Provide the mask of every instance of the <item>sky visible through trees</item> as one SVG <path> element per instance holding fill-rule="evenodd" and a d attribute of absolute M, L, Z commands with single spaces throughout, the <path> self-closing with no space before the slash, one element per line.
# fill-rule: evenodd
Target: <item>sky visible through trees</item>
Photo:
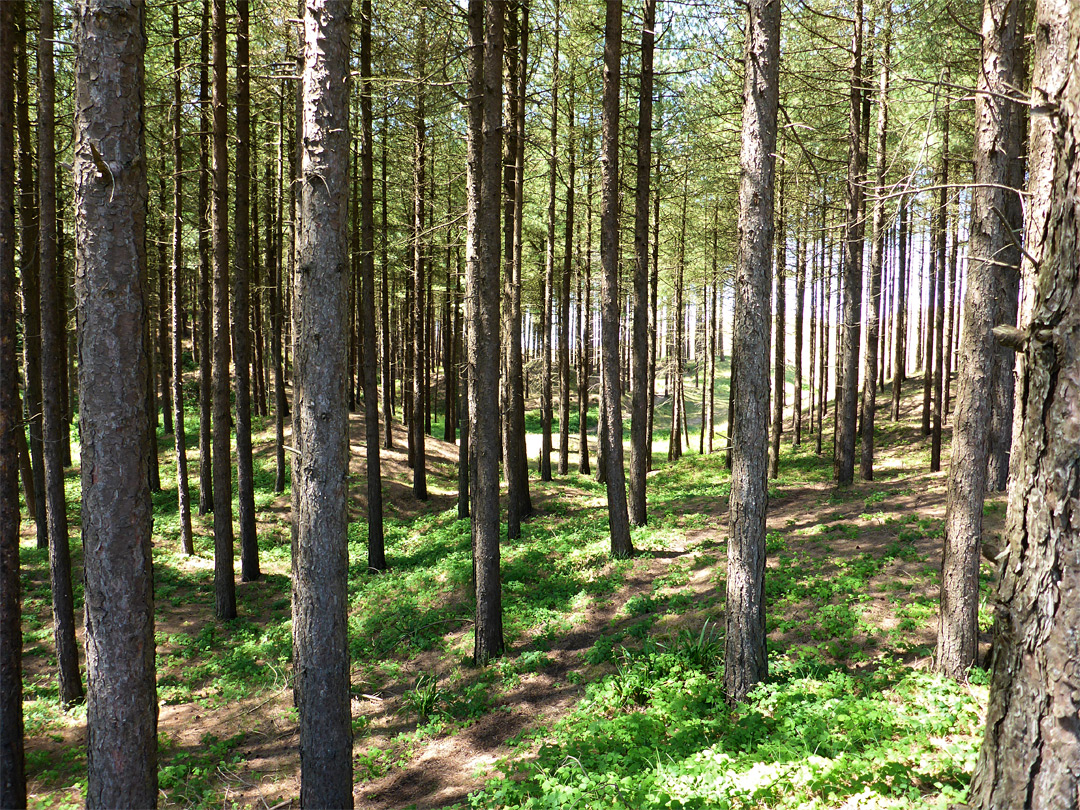
<path fill-rule="evenodd" d="M 197 635 L 211 683 L 222 679 L 220 639 L 262 633 L 235 703 L 259 719 L 288 692 L 286 784 L 275 793 L 306 806 L 437 806 L 800 806 L 838 806 L 865 789 L 885 803 L 969 801 L 972 807 L 1073 806 L 1080 788 L 1076 690 L 1077 640 L 1058 630 L 1077 614 L 1077 519 L 1076 153 L 1080 20 L 1068 0 L 799 1 L 472 0 L 429 5 L 373 0 L 7 0 L 0 16 L 0 806 L 45 805 L 58 797 L 52 759 L 77 749 L 64 799 L 91 806 L 216 803 L 246 729 L 202 736 L 220 781 L 169 746 L 170 696 L 194 676 L 173 671 Z M 755 726 L 770 727 L 799 684 L 827 717 L 830 701 L 893 694 L 904 707 L 956 702 L 956 740 L 934 747 L 936 709 L 926 709 L 927 785 L 852 730 L 850 756 L 820 740 L 800 768 L 745 795 L 732 775 L 776 766 Z M 471 728 L 494 751 L 452 791 L 416 764 Z M 642 778 L 634 752 L 659 733 L 673 752 Z M 840 545 L 818 546 L 817 529 L 858 501 Z M 541 693 L 573 695 L 542 711 L 513 689 L 531 676 Z M 861 704 L 900 740 L 921 733 L 884 708 Z M 408 739 L 385 733 L 379 708 L 416 716 Z M 495 711 L 536 711 L 512 733 L 489 729 Z M 600 728 L 623 748 L 580 747 L 582 729 Z M 208 709 L 187 683 L 183 718 Z M 178 590 L 194 600 L 182 621 L 168 602 Z M 829 586 L 805 584 L 822 565 L 834 572 Z"/>

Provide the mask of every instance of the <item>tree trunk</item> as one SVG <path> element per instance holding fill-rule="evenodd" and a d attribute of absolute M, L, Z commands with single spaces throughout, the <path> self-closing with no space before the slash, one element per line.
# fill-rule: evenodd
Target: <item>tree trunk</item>
<path fill-rule="evenodd" d="M 542 481 L 552 481 L 551 463 L 553 407 L 552 376 L 552 318 L 554 295 L 555 235 L 556 202 L 558 115 L 560 16 L 559 0 L 555 4 L 553 65 L 552 69 L 550 142 L 548 187 L 546 258 L 542 289 L 541 338 L 542 342 L 541 397 L 541 439 L 540 476 Z"/>
<path fill-rule="evenodd" d="M 199 91 L 200 123 L 199 135 L 200 151 L 198 198 L 198 252 L 199 256 L 198 319 L 200 325 L 199 340 L 199 400 L 200 410 L 199 433 L 199 466 L 200 472 L 199 515 L 211 513 L 214 507 L 212 445 L 212 411 L 211 304 L 210 229 L 207 215 L 210 191 L 209 154 L 211 149 L 209 79 L 210 0 L 203 0 L 200 34 Z"/>
<path fill-rule="evenodd" d="M 260 572 L 255 510 L 251 429 L 251 364 L 252 346 L 250 325 L 250 187 L 251 183 L 250 158 L 251 134 L 250 117 L 249 0 L 237 0 L 236 131 L 235 227 L 234 306 L 232 313 L 232 330 L 233 363 L 235 387 L 238 511 L 240 534 L 242 582 L 260 579 Z"/>
<path fill-rule="evenodd" d="M 881 289 L 885 247 L 885 205 L 886 151 L 888 131 L 888 105 L 891 34 L 891 11 L 886 7 L 878 95 L 875 193 L 873 209 L 869 302 L 862 408 L 863 412 L 861 438 L 860 477 L 866 481 L 873 480 L 874 437 L 878 386 L 878 342 L 882 319 Z"/>
<path fill-rule="evenodd" d="M 631 460 L 629 486 L 629 517 L 632 525 L 641 526 L 647 523 L 646 479 L 651 453 L 648 430 L 649 371 L 649 206 L 652 153 L 653 62 L 655 18 L 655 0 L 645 0 L 641 44 L 641 74 L 638 104 L 636 184 L 635 197 L 633 297 L 633 338 L 632 342 L 634 383 L 631 398 Z"/>
<path fill-rule="evenodd" d="M 50 556 L 50 583 L 61 703 L 67 707 L 83 697 L 76 638 L 61 434 L 65 428 L 60 386 L 63 363 L 63 347 L 66 337 L 58 306 L 58 269 L 56 243 L 56 172 L 54 131 L 55 109 L 55 84 L 53 60 L 53 0 L 41 0 L 39 12 L 38 55 L 39 90 L 38 94 L 39 226 L 39 243 L 43 433 L 43 455 Z"/>
<path fill-rule="evenodd" d="M 525 122 L 528 40 L 528 3 L 520 3 L 521 16 L 519 24 L 516 10 L 509 14 L 511 22 L 507 39 L 510 61 L 508 103 L 513 116 L 513 125 L 506 135 L 504 178 L 504 252 L 507 257 L 507 270 L 503 278 L 508 318 L 504 332 L 507 372 L 506 388 L 508 396 L 504 453 L 506 458 L 508 539 L 520 538 L 522 520 L 532 514 L 525 430 L 525 401 L 523 373 L 521 291 Z"/>
<path fill-rule="evenodd" d="M 991 370 L 994 351 L 995 301 L 1002 285 L 1001 264 L 1015 265 L 1019 256 L 998 214 L 1019 203 L 1016 194 L 1008 190 L 1011 161 L 1018 159 L 1019 139 L 1014 123 L 1017 105 L 1007 97 L 1014 86 L 1018 4 L 1001 0 L 984 0 L 982 66 L 976 103 L 975 183 L 973 223 L 969 242 L 970 266 L 964 304 L 964 326 L 961 338 L 957 403 L 947 495 L 941 593 L 941 614 L 935 664 L 940 673 L 962 679 L 976 660 L 978 644 L 978 582 L 984 496 L 986 487 Z"/>
<path fill-rule="evenodd" d="M 935 213 L 937 222 L 936 231 L 937 240 L 935 245 L 937 272 L 935 287 L 930 292 L 936 298 L 933 337 L 934 346 L 933 419 L 931 442 L 931 472 L 939 472 L 941 465 L 942 406 L 944 378 L 942 372 L 944 364 L 945 294 L 947 220 L 947 193 L 949 162 L 948 152 L 949 136 L 949 115 L 947 106 L 944 116 L 942 163 L 940 175 L 938 204 Z M 945 81 L 950 80 L 947 67 L 944 73 Z"/>
<path fill-rule="evenodd" d="M 284 492 L 286 473 L 284 438 L 284 419 L 287 413 L 287 395 L 285 390 L 282 348 L 284 325 L 283 321 L 282 272 L 284 264 L 283 236 L 284 192 L 284 136 L 285 124 L 284 105 L 285 91 L 282 85 L 278 111 L 279 131 L 277 150 L 277 205 L 275 209 L 274 256 L 268 263 L 268 282 L 270 298 L 270 349 L 274 380 L 275 470 L 275 493 Z M 270 194 L 270 185 L 268 181 L 266 194 Z"/>
<path fill-rule="evenodd" d="M 145 7 L 138 3 L 121 10 L 111 4 L 87 3 L 78 5 L 74 26 L 76 239 L 79 271 L 76 289 L 79 323 L 81 464 L 85 602 L 88 679 L 87 807 L 156 807 L 157 797 L 157 720 L 152 563 L 152 508 L 147 475 L 151 437 L 145 409 L 149 362 L 143 326 L 147 322 L 145 232 L 148 191 L 145 172 L 143 70 Z"/>
<path fill-rule="evenodd" d="M 581 349 L 581 372 L 579 386 L 579 472 L 583 475 L 591 475 L 588 441 L 588 416 L 590 401 L 590 384 L 592 369 L 591 359 L 593 343 L 592 320 L 592 236 L 593 214 L 592 202 L 593 192 L 593 170 L 590 164 L 588 170 L 586 188 L 586 222 L 585 261 L 581 315 L 582 342 Z M 592 154 L 593 140 L 590 132 L 586 149 Z"/>
<path fill-rule="evenodd" d="M 907 305 L 906 298 L 909 275 L 907 247 L 908 239 L 908 198 L 904 194 L 899 200 L 898 251 L 898 259 L 894 324 L 894 332 L 893 347 L 894 353 L 891 410 L 891 419 L 895 422 L 899 420 L 901 389 L 906 376 L 906 365 Z"/>
<path fill-rule="evenodd" d="M 421 8 L 417 37 L 417 92 L 414 125 L 414 157 L 413 176 L 414 186 L 413 263 L 412 270 L 413 288 L 412 311 L 412 374 L 411 451 L 413 462 L 413 494 L 418 500 L 427 501 L 425 428 L 426 360 L 426 244 L 424 238 L 427 185 L 426 174 L 426 91 L 425 87 L 426 25 L 426 8 Z"/>
<path fill-rule="evenodd" d="M 478 291 L 468 297 L 468 332 L 470 464 L 470 505 L 476 591 L 474 662 L 480 666 L 503 653 L 499 534 L 499 421 L 491 416 L 497 412 L 500 346 L 499 333 L 499 284 L 500 256 L 498 203 L 501 155 L 503 86 L 502 81 L 504 3 L 500 0 L 470 0 L 468 7 L 469 37 L 469 127 L 467 168 L 468 224 L 469 228 L 466 289 Z"/>
<path fill-rule="evenodd" d="M 787 258 L 786 245 L 784 179 L 781 174 L 779 185 L 779 214 L 775 239 L 775 310 L 773 322 L 775 330 L 775 338 L 773 350 L 772 412 L 770 426 L 770 447 L 768 469 L 768 479 L 777 479 L 779 470 L 779 457 L 783 425 L 783 414 L 785 394 L 786 342 L 786 264 Z"/>
<path fill-rule="evenodd" d="M 779 89 L 780 4 L 767 0 L 749 0 L 744 55 L 745 73 L 738 228 L 739 238 L 735 287 L 735 312 L 732 355 L 732 379 L 736 389 L 731 437 L 732 467 L 730 503 L 724 687 L 732 701 L 743 701 L 753 686 L 767 677 L 764 589 L 766 516 L 766 430 L 768 418 L 769 279 L 773 249 L 773 176 Z"/>
<path fill-rule="evenodd" d="M 23 711 L 21 589 L 19 550 L 20 517 L 18 488 L 19 466 L 17 435 L 23 435 L 21 408 L 18 393 L 16 308 L 15 207 L 14 56 L 15 3 L 0 3 L 0 807 L 26 807 L 26 792 Z"/>
<path fill-rule="evenodd" d="M 792 443 L 795 448 L 801 445 L 803 422 L 803 358 L 804 306 L 806 294 L 806 270 L 804 233 L 800 226 L 799 236 L 796 247 L 795 314 L 795 354 L 794 358 L 795 372 L 795 392 L 793 404 L 793 434 Z"/>
<path fill-rule="evenodd" d="M 307 807 L 353 807 L 351 698 L 347 624 L 348 555 L 347 522 L 349 451 L 346 387 L 347 343 L 342 324 L 347 323 L 348 281 L 347 235 L 348 203 L 350 12 L 345 4 L 309 0 L 306 7 L 303 81 L 303 146 L 295 304 L 296 349 L 294 427 L 299 454 L 295 465 L 298 514 L 293 569 L 293 640 L 300 727 L 301 805 Z"/>
<path fill-rule="evenodd" d="M 384 546 L 380 448 L 379 405 L 377 375 L 375 289 L 374 263 L 373 132 L 371 42 L 372 16 L 372 0 L 362 0 L 360 12 L 360 40 L 361 174 L 359 215 L 361 219 L 361 305 L 363 337 L 362 346 L 363 361 L 362 378 L 365 418 L 366 470 L 368 521 L 368 570 L 383 571 L 387 568 Z"/>
<path fill-rule="evenodd" d="M 172 118 L 173 197 L 172 250 L 172 375 L 174 419 L 174 443 L 177 461 L 177 483 L 181 549 L 187 555 L 194 554 L 186 453 L 187 449 L 184 416 L 183 385 L 183 291 L 184 287 L 183 268 L 183 188 L 182 113 L 183 105 L 178 4 L 172 10 L 173 97 Z"/>
<path fill-rule="evenodd" d="M 226 10 L 225 0 L 212 0 L 212 65 L 213 157 L 211 213 L 213 252 L 213 460 L 215 595 L 215 615 L 220 619 L 236 618 L 236 603 L 234 573 L 234 539 L 232 519 L 230 400 L 229 280 L 228 203 L 228 157 L 227 112 L 228 106 Z"/>
<path fill-rule="evenodd" d="M 837 412 L 836 433 L 836 478 L 839 486 L 848 486 L 853 482 L 857 420 L 859 361 L 861 328 L 863 228 L 861 223 L 862 179 L 865 173 L 865 154 L 862 148 L 861 130 L 863 81 L 862 77 L 863 17 L 863 0 L 857 0 L 855 7 L 852 78 L 850 88 L 849 153 L 847 193 L 847 219 L 844 238 L 843 295 L 843 322 L 840 329 Z"/>
<path fill-rule="evenodd" d="M 1078 242 L 1075 191 L 1080 183 L 1080 72 L 1073 56 L 1080 44 L 1080 26 L 1074 5 L 1060 0 L 1040 0 L 1036 13 L 1036 72 L 1051 82 L 1040 89 L 1061 101 L 1056 113 L 1051 204 L 1044 240 L 1038 242 L 1040 265 L 1023 340 L 1017 438 L 1006 528 L 1007 547 L 995 596 L 994 654 L 985 740 L 971 786 L 972 805 L 980 808 L 1075 807 L 1080 789 L 1080 737 L 1076 723 L 1080 702 L 1068 676 L 1080 654 L 1075 628 L 1080 620 L 1076 559 L 1080 549 L 1075 519 L 1075 493 L 1080 464 L 1076 434 L 1076 385 L 1080 375 L 1080 343 L 1076 326 L 1080 317 Z M 1049 145 L 1040 138 L 1031 141 L 1032 156 Z M 1041 219 L 1045 207 L 1028 213 Z M 1056 81 L 1067 71 L 1064 87 Z"/>
<path fill-rule="evenodd" d="M 38 214 L 29 110 L 29 81 L 27 29 L 27 3 L 19 2 L 16 6 L 16 88 L 15 117 L 18 136 L 19 222 L 19 257 L 22 288 L 24 370 L 24 402 L 27 418 L 34 498 L 33 514 L 36 529 L 37 549 L 49 548 L 43 453 L 41 342 L 38 237 Z"/>
<path fill-rule="evenodd" d="M 619 140 L 619 108 L 622 24 L 622 0 L 606 0 L 600 166 L 602 179 L 601 198 L 601 309 L 603 397 L 602 405 L 605 415 L 604 431 L 602 436 L 612 556 L 622 558 L 631 556 L 634 551 L 630 538 L 623 455 L 619 344 L 618 246 Z"/>
<path fill-rule="evenodd" d="M 570 295 L 572 280 L 576 161 L 574 137 L 574 72 L 571 66 L 567 91 L 568 114 L 567 122 L 568 170 L 563 263 L 561 283 L 558 332 L 559 342 L 560 405 L 559 410 L 559 452 L 558 473 L 565 476 L 569 470 L 570 369 Z"/>

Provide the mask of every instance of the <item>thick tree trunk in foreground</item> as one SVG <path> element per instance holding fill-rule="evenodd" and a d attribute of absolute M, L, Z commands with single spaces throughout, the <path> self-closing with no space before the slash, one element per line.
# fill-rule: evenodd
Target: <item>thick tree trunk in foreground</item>
<path fill-rule="evenodd" d="M 745 78 L 738 230 L 739 238 L 735 286 L 735 314 L 732 351 L 732 380 L 736 390 L 731 431 L 732 469 L 730 503 L 724 686 L 730 700 L 743 701 L 752 687 L 767 676 L 764 593 L 767 433 L 768 420 L 769 284 L 773 246 L 773 175 L 779 88 L 780 3 L 770 0 L 750 0 L 744 50 Z"/>
<path fill-rule="evenodd" d="M 996 302 L 1002 279 L 1000 264 L 1017 265 L 1018 253 L 999 214 L 1015 203 L 1016 193 L 1008 189 L 1011 162 L 1017 159 L 1019 140 L 1013 131 L 1018 107 L 1007 97 L 1014 86 L 1018 4 L 1007 0 L 985 0 L 983 18 L 983 49 L 976 108 L 975 177 L 973 222 L 970 240 L 970 267 L 964 303 L 964 326 L 961 338 L 957 403 L 947 495 L 941 593 L 941 612 L 935 664 L 940 673 L 962 679 L 976 660 L 978 641 L 978 581 L 983 510 L 986 485 L 992 361 L 996 348 L 991 329 L 995 326 Z"/>
<path fill-rule="evenodd" d="M 623 454 L 620 371 L 618 269 L 618 183 L 619 177 L 618 154 L 620 73 L 622 26 L 622 0 L 606 0 L 606 8 L 600 165 L 602 178 L 601 201 L 601 285 L 602 373 L 603 379 L 602 406 L 605 417 L 602 436 L 612 557 L 623 558 L 631 556 L 634 551 L 630 537 Z"/>
<path fill-rule="evenodd" d="M 307 0 L 304 24 L 305 33 L 302 90 L 303 139 L 298 260 L 294 291 L 296 340 L 294 428 L 300 453 L 295 465 L 298 508 L 293 569 L 293 635 L 297 700 L 300 716 L 301 806 L 352 808 L 352 738 L 347 620 L 348 549 L 347 521 L 349 449 L 347 399 L 347 336 L 341 325 L 347 323 L 348 292 L 347 207 L 348 198 L 350 13 L 348 5 L 327 0 Z"/>
<path fill-rule="evenodd" d="M 0 807 L 26 807 L 26 786 L 23 743 L 21 589 L 19 554 L 20 515 L 18 485 L 19 466 L 17 436 L 21 431 L 22 414 L 19 403 L 16 340 L 15 182 L 14 91 L 14 3 L 0 3 Z"/>
<path fill-rule="evenodd" d="M 1080 19 L 1064 0 L 1040 1 L 1036 16 L 1046 26 L 1036 34 L 1036 64 L 1043 61 L 1069 65 L 1058 111 L 1051 212 L 1042 247 L 1036 291 L 1020 347 L 1024 355 L 1018 397 L 1019 440 L 1015 446 L 1006 530 L 1007 548 L 996 593 L 993 670 L 985 738 L 971 788 L 972 805 L 981 808 L 1075 808 L 1080 791 L 1080 729 L 1076 723 L 1080 702 L 1071 674 L 1080 655 L 1077 627 L 1080 622 L 1080 569 L 1074 564 L 1080 549 L 1075 492 L 1080 473 L 1080 446 L 1077 442 L 1076 400 L 1080 374 L 1080 251 L 1080 230 L 1075 192 L 1080 183 L 1080 69 L 1074 57 L 1080 44 Z"/>
<path fill-rule="evenodd" d="M 63 346 L 66 336 L 57 296 L 59 269 L 56 246 L 56 221 L 55 147 L 54 143 L 55 87 L 53 60 L 53 0 L 41 0 L 38 43 L 39 95 L 38 130 L 39 185 L 39 243 L 43 427 L 44 444 L 43 453 L 50 556 L 50 583 L 52 594 L 54 629 L 61 703 L 66 706 L 83 698 L 75 629 L 74 608 L 61 436 L 65 428 L 60 385 L 63 361 Z"/>
<path fill-rule="evenodd" d="M 641 50 L 641 74 L 638 109 L 636 186 L 635 197 L 632 348 L 633 384 L 631 396 L 631 448 L 629 516 L 632 525 L 641 526 L 647 523 L 646 479 L 651 451 L 648 432 L 649 378 L 649 213 L 652 145 L 653 59 L 655 16 L 655 0 L 645 0 Z"/>
<path fill-rule="evenodd" d="M 147 195 L 143 110 L 143 71 L 145 7 L 89 2 L 79 4 L 75 21 L 75 146 L 76 240 L 79 271 L 76 288 L 79 324 L 81 466 L 88 691 L 87 807 L 154 807 L 157 801 L 157 716 L 152 565 L 152 507 L 147 474 L 151 439 L 145 406 L 149 360 L 143 332 L 146 321 L 145 238 Z"/>
<path fill-rule="evenodd" d="M 503 653 L 503 644 L 499 535 L 499 420 L 492 416 L 498 412 L 499 341 L 499 190 L 502 131 L 502 79 L 504 3 L 500 0 L 470 0 L 468 8 L 469 32 L 469 130 L 467 160 L 468 232 L 466 289 L 477 292 L 468 296 L 467 360 L 469 372 L 470 505 L 476 591 L 474 662 L 480 666 Z"/>

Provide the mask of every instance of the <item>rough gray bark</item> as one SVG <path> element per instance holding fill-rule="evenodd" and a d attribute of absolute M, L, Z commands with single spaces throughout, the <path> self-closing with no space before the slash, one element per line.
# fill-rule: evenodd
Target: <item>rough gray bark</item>
<path fill-rule="evenodd" d="M 26 807 L 25 759 L 23 742 L 21 588 L 19 557 L 20 514 L 18 485 L 19 467 L 17 434 L 21 434 L 22 417 L 18 394 L 16 335 L 15 203 L 14 60 L 14 3 L 0 3 L 0 807 Z"/>
<path fill-rule="evenodd" d="M 885 207 L 886 151 L 888 132 L 888 100 L 890 73 L 891 10 L 886 6 L 878 92 L 878 113 L 876 137 L 876 171 L 871 242 L 869 308 L 867 323 L 866 351 L 862 406 L 860 476 L 865 481 L 873 480 L 874 438 L 878 385 L 878 342 L 882 319 L 882 272 L 885 250 Z"/>
<path fill-rule="evenodd" d="M 622 23 L 622 0 L 606 0 L 602 113 L 601 118 L 601 261 L 602 269 L 600 299 L 602 341 L 602 407 L 605 415 L 602 438 L 612 556 L 623 559 L 635 553 L 630 536 L 624 466 L 620 376 L 618 266 L 619 255 L 618 210 L 619 176 L 619 111 Z"/>
<path fill-rule="evenodd" d="M 348 471 L 347 352 L 348 260 L 349 63 L 351 18 L 349 4 L 326 0 L 307 0 L 304 21 L 304 69 L 302 80 L 302 148 L 297 271 L 295 277 L 295 352 L 294 427 L 300 452 L 295 464 L 297 500 L 296 539 L 293 566 L 293 637 L 297 700 L 300 716 L 301 806 L 352 808 L 352 738 L 347 618 L 348 551 L 347 536 Z"/>
<path fill-rule="evenodd" d="M 767 435 L 769 328 L 770 318 L 769 281 L 773 249 L 773 185 L 779 88 L 780 4 L 774 0 L 749 0 L 744 53 L 745 72 L 738 227 L 739 238 L 735 284 L 735 313 L 732 350 L 732 381 L 736 389 L 731 430 L 732 468 L 730 501 L 724 686 L 730 700 L 743 701 L 752 688 L 767 676 L 764 593 Z"/>
<path fill-rule="evenodd" d="M 862 148 L 861 128 L 862 114 L 862 94 L 863 0 L 856 0 L 853 38 L 853 53 L 848 142 L 849 156 L 847 182 L 846 220 L 844 240 L 844 261 L 842 273 L 843 297 L 842 323 L 839 331 L 840 345 L 838 349 L 839 359 L 836 434 L 836 478 L 839 486 L 848 486 L 853 482 L 857 425 L 859 361 L 861 330 L 863 228 L 861 222 L 862 182 L 865 172 L 865 154 Z"/>
<path fill-rule="evenodd" d="M 212 140 L 212 185 L 211 208 L 213 296 L 212 428 L 214 513 L 215 615 L 220 619 L 231 619 L 237 616 L 234 573 L 234 541 L 232 513 L 230 386 L 228 194 L 228 150 L 227 113 L 228 103 L 226 17 L 226 0 L 212 0 Z"/>
<path fill-rule="evenodd" d="M 19 269 L 22 288 L 24 384 L 24 405 L 26 410 L 34 497 L 31 510 L 35 523 L 38 549 L 49 548 L 48 540 L 43 452 L 42 391 L 39 259 L 38 248 L 38 215 L 29 106 L 29 87 L 27 2 L 17 2 L 16 7 L 16 45 L 15 60 L 16 82 L 15 118 L 18 135 L 19 225 Z"/>
<path fill-rule="evenodd" d="M 39 242 L 41 342 L 45 496 L 49 537 L 50 583 L 61 703 L 66 706 L 82 699 L 83 691 L 79 669 L 79 654 L 76 640 L 68 526 L 65 494 L 61 436 L 65 428 L 60 384 L 63 364 L 63 347 L 66 337 L 57 297 L 59 269 L 56 246 L 56 200 L 54 127 L 55 113 L 55 84 L 53 60 L 53 0 L 41 0 L 39 12 L 38 55 L 39 86 L 38 90 Z"/>
<path fill-rule="evenodd" d="M 250 155 L 251 148 L 249 38 L 249 0 L 237 0 L 236 71 L 236 162 L 234 199 L 235 205 L 235 245 L 231 334 L 232 338 L 236 423 L 236 450 L 237 492 L 241 555 L 241 579 L 246 582 L 260 579 L 260 573 L 255 511 L 251 430 L 251 368 L 252 346 L 250 323 L 251 206 L 250 191 L 251 186 Z"/>
<path fill-rule="evenodd" d="M 525 116 L 528 55 L 529 3 L 521 3 L 520 25 L 512 12 L 518 57 L 508 74 L 512 84 L 509 101 L 515 124 L 506 136 L 506 165 L 504 173 L 505 210 L 507 219 L 504 223 L 505 245 L 508 267 L 504 277 L 504 287 L 506 291 L 508 320 L 506 331 L 508 409 L 504 453 L 506 457 L 508 538 L 520 537 L 520 522 L 533 513 L 528 474 L 528 464 L 525 435 L 521 292 L 523 210 L 524 194 Z"/>
<path fill-rule="evenodd" d="M 1013 120 L 1017 114 L 1016 105 L 1008 96 L 1014 86 L 1017 24 L 1020 4 L 1011 0 L 985 0 L 982 26 L 983 44 L 976 105 L 975 186 L 973 193 L 973 218 L 969 244 L 970 262 L 964 304 L 964 325 L 961 337 L 957 401 L 951 461 L 948 478 L 942 575 L 940 621 L 936 655 L 936 669 L 954 678 L 963 678 L 976 660 L 978 641 L 978 579 L 984 496 L 986 487 L 991 373 L 995 342 L 991 330 L 995 326 L 996 300 L 1001 288 L 1000 264 L 1017 265 L 1017 251 L 995 209 L 1003 213 L 1017 195 L 1008 186 L 1011 162 L 1018 158 L 1019 139 L 1013 136 Z"/>
<path fill-rule="evenodd" d="M 652 153 L 653 64 L 655 16 L 655 0 L 645 0 L 641 42 L 641 73 L 638 104 L 636 184 L 635 189 L 632 353 L 633 377 L 634 383 L 631 394 L 631 458 L 629 482 L 629 517 L 632 525 L 641 526 L 647 523 L 646 479 L 651 453 L 648 430 L 649 384 L 649 212 Z"/>
<path fill-rule="evenodd" d="M 426 360 L 426 322 L 425 307 L 427 287 L 426 246 L 424 238 L 427 186 L 426 175 L 426 91 L 424 83 L 426 50 L 427 46 L 425 32 L 426 8 L 421 8 L 417 36 L 417 61 L 416 68 L 419 80 L 416 86 L 416 107 L 414 111 L 413 213 L 412 278 L 412 405 L 409 424 L 413 475 L 413 495 L 420 500 L 427 500 L 425 428 Z"/>
<path fill-rule="evenodd" d="M 1080 792 L 1080 730 L 1077 725 L 1080 702 L 1071 674 L 1080 655 L 1076 628 L 1080 620 L 1080 571 L 1074 563 L 1080 551 L 1076 495 L 1080 471 L 1076 408 L 1080 369 L 1080 232 L 1075 192 L 1080 182 L 1080 71 L 1075 57 L 1080 43 L 1080 24 L 1076 4 L 1060 0 L 1040 0 L 1036 17 L 1047 26 L 1036 34 L 1036 65 L 1065 80 L 1042 86 L 1056 109 L 1049 116 L 1055 131 L 1050 215 L 1043 224 L 1039 268 L 1023 329 L 1023 363 L 1018 387 L 1018 430 L 1006 528 L 1007 547 L 995 596 L 994 656 L 985 739 L 970 789 L 971 805 L 980 808 L 1076 808 Z M 1046 148 L 1047 141 L 1032 141 L 1032 149 Z"/>
<path fill-rule="evenodd" d="M 183 346 L 183 187 L 182 115 L 183 99 L 178 4 L 172 7 L 173 102 L 172 116 L 173 194 L 172 266 L 172 375 L 174 419 L 174 443 L 177 460 L 177 482 L 181 548 L 184 554 L 194 554 L 187 464 L 187 444 L 184 418 L 182 350 Z"/>
<path fill-rule="evenodd" d="M 360 34 L 361 60 L 360 64 L 361 88 L 360 94 L 362 147 L 361 152 L 360 208 L 361 226 L 361 282 L 363 344 L 362 349 L 363 359 L 362 380 L 365 412 L 366 472 L 368 511 L 368 570 L 381 571 L 386 569 L 384 542 L 381 476 L 379 413 L 377 374 L 374 256 L 373 185 L 373 131 L 371 47 L 372 7 L 371 0 L 361 0 Z"/>
<path fill-rule="evenodd" d="M 198 241 L 199 271 L 198 294 L 198 314 L 199 410 L 200 414 L 199 431 L 199 514 L 204 515 L 213 512 L 212 429 L 211 284 L 210 234 L 208 216 L 210 175 L 209 171 L 210 135 L 209 58 L 210 0 L 203 0 L 200 31 L 199 94 L 200 121 L 199 130 Z"/>
<path fill-rule="evenodd" d="M 470 503 L 476 596 L 474 662 L 480 666 L 503 653 L 499 534 L 499 421 L 491 416 L 497 412 L 500 346 L 499 277 L 500 268 L 499 193 L 502 129 L 502 80 L 504 3 L 500 0 L 470 0 L 468 7 L 469 63 L 469 122 L 466 175 L 468 214 L 467 269 L 467 341 L 469 428 Z"/>
<path fill-rule="evenodd" d="M 144 126 L 143 70 L 145 6 L 86 0 L 76 7 L 74 31 L 75 59 L 75 130 L 74 163 L 78 273 L 75 286 L 79 322 L 81 467 L 88 700 L 87 807 L 155 807 L 157 800 L 157 719 L 152 562 L 152 507 L 147 474 L 151 436 L 145 407 L 149 359 L 143 332 L 146 317 L 145 239 L 147 196 Z"/>

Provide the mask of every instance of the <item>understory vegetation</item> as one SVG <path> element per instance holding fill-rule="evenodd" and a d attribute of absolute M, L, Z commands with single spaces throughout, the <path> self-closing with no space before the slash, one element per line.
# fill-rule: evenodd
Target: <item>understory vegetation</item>
<path fill-rule="evenodd" d="M 987 677 L 978 669 L 964 685 L 929 673 L 936 624 L 944 478 L 924 473 L 917 424 L 881 422 L 879 480 L 839 491 L 831 485 L 831 457 L 815 455 L 812 436 L 795 449 L 785 440 L 780 479 L 770 483 L 767 588 L 770 676 L 742 706 L 729 707 L 722 688 L 728 475 L 722 453 L 663 464 L 649 478 L 650 524 L 634 531 L 635 559 L 609 558 L 604 486 L 576 473 L 532 486 L 539 514 L 524 524 L 522 539 L 501 543 L 506 656 L 483 670 L 472 666 L 471 550 L 468 521 L 457 518 L 452 444 L 431 461 L 432 501 L 423 507 L 395 495 L 385 524 L 389 572 L 373 576 L 366 571 L 366 521 L 360 504 L 350 522 L 350 609 L 355 783 L 358 806 L 733 808 L 943 807 L 964 797 L 981 739 Z M 296 711 L 292 706 L 289 493 L 273 494 L 273 457 L 256 455 L 256 478 L 262 579 L 238 586 L 239 620 L 213 620 L 212 515 L 197 518 L 195 557 L 179 553 L 174 474 L 167 437 L 161 434 L 162 491 L 154 496 L 161 805 L 171 807 L 286 806 L 297 794 Z M 47 552 L 33 548 L 32 531 L 23 526 L 26 737 L 32 807 L 77 807 L 85 802 L 85 708 L 59 709 L 52 642 Z M 78 475 L 68 475 L 78 616 L 82 606 Z M 445 758 L 423 793 L 406 788 Z M 988 521 L 1000 520 L 1001 502 L 987 505 Z M 257 433 L 256 448 L 272 449 L 272 436 Z M 387 461 L 388 487 L 395 481 L 393 456 Z M 354 491 L 362 491 L 362 473 L 354 466 Z"/>

